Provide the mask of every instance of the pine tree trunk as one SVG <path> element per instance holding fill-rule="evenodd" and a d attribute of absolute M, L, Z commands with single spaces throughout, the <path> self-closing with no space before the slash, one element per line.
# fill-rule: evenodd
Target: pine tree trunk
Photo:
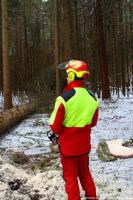
<path fill-rule="evenodd" d="M 110 97 L 109 81 L 108 74 L 108 69 L 106 53 L 105 45 L 104 32 L 103 24 L 102 7 L 102 2 L 104 1 L 100 0 L 97 0 L 96 3 L 96 20 L 97 36 L 97 42 L 99 55 L 100 69 L 101 80 L 102 92 L 102 99 L 109 99 Z"/>
<path fill-rule="evenodd" d="M 2 89 L 3 85 L 2 78 L 3 80 L 2 75 L 2 46 L 1 48 L 2 40 L 2 35 L 0 34 L 0 92 Z M 0 14 L 0 33 L 3 33 L 2 32 L 1 21 L 2 23 L 1 12 Z M 0 2 L 0 12 L 1 10 L 1 0 Z"/>
<path fill-rule="evenodd" d="M 61 91 L 60 78 L 60 72 L 58 68 L 59 62 L 60 62 L 59 53 L 59 29 L 58 14 L 58 0 L 55 0 L 54 4 L 55 16 L 55 28 L 54 26 L 55 30 L 54 28 L 55 36 L 54 40 L 55 42 L 55 58 L 56 74 L 56 96 L 57 96 L 59 95 Z"/>
<path fill-rule="evenodd" d="M 64 53 L 63 57 L 64 61 L 71 60 L 72 58 L 72 42 L 73 44 L 72 33 L 73 27 L 72 20 L 73 22 L 72 13 L 72 1 L 70 0 L 64 0 L 62 1 L 63 7 L 63 38 L 64 44 L 63 42 L 64 49 Z"/>
<path fill-rule="evenodd" d="M 3 57 L 3 83 L 4 99 L 4 110 L 10 109 L 12 106 L 11 88 L 10 75 L 9 57 L 8 38 L 8 11 L 7 0 L 3 0 L 1 1 L 2 17 L 2 41 Z"/>
<path fill-rule="evenodd" d="M 125 72 L 126 67 L 125 56 L 125 52 L 124 48 L 125 49 L 124 35 L 124 31 L 123 22 L 124 24 L 123 17 L 123 7 L 122 3 L 124 3 L 119 1 L 118 3 L 119 13 L 119 20 L 121 23 L 119 29 L 119 40 L 120 44 L 119 42 L 120 54 L 120 59 L 121 75 L 121 81 L 122 89 L 122 93 L 125 97 L 125 91 L 126 93 L 125 88 L 126 82 L 125 78 L 126 70 Z"/>

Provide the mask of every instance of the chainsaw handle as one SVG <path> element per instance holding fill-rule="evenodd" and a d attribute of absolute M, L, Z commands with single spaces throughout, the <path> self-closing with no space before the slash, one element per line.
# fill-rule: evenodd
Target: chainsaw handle
<path fill-rule="evenodd" d="M 50 130 L 51 131 L 47 131 L 47 136 L 51 142 L 52 141 L 55 140 L 57 143 L 58 141 L 58 137 L 55 135 L 57 134 L 55 134 Z"/>

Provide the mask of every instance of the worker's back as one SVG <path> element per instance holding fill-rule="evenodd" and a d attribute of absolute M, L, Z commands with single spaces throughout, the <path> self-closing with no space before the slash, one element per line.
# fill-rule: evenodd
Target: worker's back
<path fill-rule="evenodd" d="M 90 151 L 90 133 L 92 120 L 95 112 L 98 106 L 98 102 L 97 101 L 85 88 L 81 87 L 77 87 L 70 90 L 64 93 L 59 97 L 58 97 L 61 102 L 63 103 L 65 110 L 65 114 L 63 124 L 63 128 L 59 138 L 59 141 L 61 145 L 61 150 L 64 155 L 77 155 L 85 153 Z"/>
<path fill-rule="evenodd" d="M 84 127 L 91 124 L 93 116 L 98 106 L 98 103 L 96 99 L 84 88 L 75 88 L 71 90 L 62 95 L 62 97 L 65 101 L 65 117 L 63 123 L 64 126 L 67 127 Z M 69 96 L 69 99 L 67 99 L 67 96 Z M 71 96 L 69 95 L 72 94 Z"/>

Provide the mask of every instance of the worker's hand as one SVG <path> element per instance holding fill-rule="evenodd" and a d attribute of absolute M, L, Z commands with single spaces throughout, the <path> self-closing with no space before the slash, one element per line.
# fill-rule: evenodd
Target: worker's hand
<path fill-rule="evenodd" d="M 57 140 L 53 138 L 51 141 L 52 143 L 52 145 L 56 145 L 57 144 Z"/>
<path fill-rule="evenodd" d="M 51 130 L 47 132 L 47 135 L 50 140 L 54 146 L 55 145 L 58 143 L 58 138 L 56 134 L 54 134 Z"/>

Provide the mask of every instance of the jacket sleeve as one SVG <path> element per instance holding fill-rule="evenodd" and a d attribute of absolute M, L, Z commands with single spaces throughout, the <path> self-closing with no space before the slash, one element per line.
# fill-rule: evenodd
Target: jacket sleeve
<path fill-rule="evenodd" d="M 90 126 L 92 127 L 96 126 L 98 119 L 98 112 L 99 112 L 98 108 L 97 108 L 93 117 L 92 122 Z"/>
<path fill-rule="evenodd" d="M 65 113 L 65 109 L 63 104 L 62 102 L 57 99 L 59 98 L 57 98 L 54 109 L 51 115 L 50 120 L 50 126 L 53 132 L 54 133 L 58 135 L 60 134 L 63 126 L 63 122 Z"/>

